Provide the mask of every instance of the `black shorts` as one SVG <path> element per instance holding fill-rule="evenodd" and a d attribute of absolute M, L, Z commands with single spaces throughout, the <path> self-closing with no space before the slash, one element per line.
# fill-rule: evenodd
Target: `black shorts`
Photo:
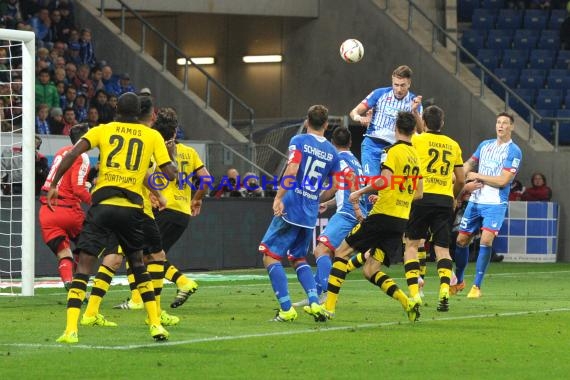
<path fill-rule="evenodd" d="M 412 240 L 417 240 L 425 238 L 430 230 L 433 244 L 445 248 L 449 248 L 453 210 L 451 207 L 416 205 L 412 207 L 406 232 L 406 236 Z"/>
<path fill-rule="evenodd" d="M 145 214 L 145 220 L 143 224 L 143 230 L 145 238 L 145 243 L 144 254 L 151 254 L 160 252 L 163 248 L 162 245 L 162 241 L 159 229 L 155 219 L 152 218 Z"/>
<path fill-rule="evenodd" d="M 167 253 L 173 245 L 178 241 L 188 226 L 190 219 L 190 215 L 172 210 L 166 209 L 154 214 L 162 240 L 162 247 Z"/>
<path fill-rule="evenodd" d="M 380 249 L 384 254 L 383 264 L 389 267 L 391 263 L 401 262 L 403 253 L 402 246 L 402 239 L 405 229 L 407 220 L 381 214 L 374 214 L 369 216 L 353 229 L 345 239 L 348 244 L 355 250 L 363 253 L 370 249 L 374 255 L 376 249 Z"/>
<path fill-rule="evenodd" d="M 146 217 L 142 209 L 102 204 L 98 204 L 89 208 L 78 242 L 78 248 L 86 253 L 94 256 L 98 256 L 106 252 L 116 251 L 117 245 L 121 245 L 125 253 L 128 254 L 143 249 L 145 245 L 145 235 L 143 229 Z"/>

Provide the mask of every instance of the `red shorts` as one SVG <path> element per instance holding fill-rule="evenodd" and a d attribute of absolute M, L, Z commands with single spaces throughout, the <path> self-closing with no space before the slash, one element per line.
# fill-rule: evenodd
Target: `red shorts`
<path fill-rule="evenodd" d="M 70 247 L 70 240 L 77 238 L 82 229 L 83 223 L 85 216 L 83 210 L 79 207 L 69 207 L 55 206 L 55 211 L 51 211 L 46 205 L 41 205 L 39 212 L 39 222 L 41 227 L 42 237 L 44 241 L 50 248 L 56 254 L 62 250 Z"/>

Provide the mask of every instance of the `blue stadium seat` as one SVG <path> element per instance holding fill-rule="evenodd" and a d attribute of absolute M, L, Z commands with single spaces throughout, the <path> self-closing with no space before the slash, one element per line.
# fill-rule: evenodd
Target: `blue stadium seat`
<path fill-rule="evenodd" d="M 545 110 L 558 110 L 561 108 L 562 100 L 562 96 L 554 96 L 544 95 L 540 93 L 541 90 L 539 90 L 539 95 L 536 97 L 535 104 L 535 108 Z"/>
<path fill-rule="evenodd" d="M 513 97 L 509 97 L 509 106 L 516 112 L 524 119 L 528 119 L 529 113 L 528 109 L 521 103 Z M 515 89 L 515 93 L 520 97 L 530 106 L 534 103 L 535 95 L 535 89 Z"/>
<path fill-rule="evenodd" d="M 547 78 L 547 82 L 546 84 L 549 89 L 558 89 L 563 90 L 570 89 L 570 76 L 565 75 L 563 76 L 548 74 Z M 554 69 L 549 72 L 556 71 L 560 71 Z"/>
<path fill-rule="evenodd" d="M 493 10 L 481 9 L 475 9 L 472 18 L 472 30 L 489 30 L 495 28 L 496 15 Z"/>
<path fill-rule="evenodd" d="M 480 31 L 468 30 L 463 32 L 461 39 L 461 43 L 464 48 L 468 50 L 471 54 L 476 55 L 478 50 L 484 47 L 485 33 L 481 33 Z M 465 55 L 462 53 L 462 59 L 466 59 Z"/>
<path fill-rule="evenodd" d="M 502 50 L 511 48 L 513 31 L 511 30 L 495 29 L 491 29 L 488 34 L 486 44 L 486 48 L 491 49 L 500 49 Z"/>
<path fill-rule="evenodd" d="M 555 30 L 559 30 L 562 23 L 565 19 L 567 17 L 568 13 L 565 9 L 552 9 L 550 15 L 548 23 L 548 29 Z"/>
<path fill-rule="evenodd" d="M 519 78 L 519 88 L 531 88 L 536 89 L 543 88 L 545 81 L 546 74 L 546 70 L 534 69 L 523 69 Z"/>
<path fill-rule="evenodd" d="M 492 71 L 503 83 L 510 87 L 514 89 L 518 83 L 519 77 L 519 69 L 512 69 L 498 68 Z M 505 91 L 502 86 L 501 86 L 493 80 L 490 80 L 488 83 L 492 91 L 502 98 L 504 97 L 504 93 Z"/>
<path fill-rule="evenodd" d="M 528 29 L 516 29 L 513 40 L 513 49 L 525 49 L 529 50 L 535 48 L 538 40 L 538 35 L 535 31 Z"/>
<path fill-rule="evenodd" d="M 507 49 L 503 51 L 502 68 L 512 68 L 521 69 L 526 68 L 529 54 L 528 50 L 511 49 Z"/>
<path fill-rule="evenodd" d="M 523 23 L 525 29 L 542 30 L 546 28 L 548 12 L 543 10 L 531 9 L 527 9 L 524 14 Z"/>
<path fill-rule="evenodd" d="M 501 50 L 495 49 L 480 49 L 477 53 L 476 58 L 483 64 L 488 68 L 492 70 L 493 69 L 498 67 L 501 57 Z M 479 75 L 478 71 L 475 75 Z"/>
<path fill-rule="evenodd" d="M 523 13 L 521 10 L 509 9 L 500 9 L 496 21 L 496 29 L 506 29 L 513 30 L 518 29 L 522 27 Z"/>
<path fill-rule="evenodd" d="M 559 50 L 556 61 L 555 68 L 558 69 L 566 69 L 566 70 L 570 69 L 570 50 Z"/>
<path fill-rule="evenodd" d="M 534 129 L 547 140 L 552 143 L 554 141 L 553 126 L 553 122 L 544 120 L 538 121 L 534 120 Z"/>
<path fill-rule="evenodd" d="M 548 49 L 557 51 L 560 47 L 560 42 L 559 31 L 555 30 L 543 30 L 538 41 L 538 46 L 541 49 Z"/>
<path fill-rule="evenodd" d="M 499 10 L 505 6 L 504 1 L 505 0 L 482 0 L 481 3 L 481 7 L 486 9 L 490 9 Z"/>
<path fill-rule="evenodd" d="M 564 90 L 562 89 L 551 89 L 541 88 L 543 89 L 538 89 L 538 91 L 537 96 L 550 97 L 558 97 L 562 98 L 564 94 Z"/>
<path fill-rule="evenodd" d="M 566 109 L 570 109 L 570 91 L 568 91 L 564 99 L 564 102 Z"/>
<path fill-rule="evenodd" d="M 458 22 L 469 22 L 472 20 L 473 10 L 480 7 L 480 0 L 458 0 L 457 6 L 458 10 Z"/>
<path fill-rule="evenodd" d="M 534 69 L 551 69 L 553 65 L 555 56 L 555 52 L 551 50 L 539 49 L 534 49 L 530 51 L 529 62 L 529 68 Z"/>

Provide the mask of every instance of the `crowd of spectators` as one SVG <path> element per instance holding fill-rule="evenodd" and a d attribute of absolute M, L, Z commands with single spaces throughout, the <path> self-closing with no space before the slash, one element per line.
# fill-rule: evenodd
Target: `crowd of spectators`
<path fill-rule="evenodd" d="M 67 134 L 71 123 L 86 122 L 93 126 L 112 121 L 115 116 L 117 97 L 126 92 L 137 92 L 128 73 L 114 74 L 111 66 L 104 60 L 98 60 L 91 30 L 77 25 L 74 19 L 74 2 L 70 0 L 0 0 L 0 28 L 32 31 L 36 34 L 35 91 L 36 115 L 36 133 L 43 135 L 48 134 Z M 21 61 L 17 48 L 4 41 L 0 41 L 0 85 L 1 129 L 4 133 L 21 130 L 21 82 Z"/>

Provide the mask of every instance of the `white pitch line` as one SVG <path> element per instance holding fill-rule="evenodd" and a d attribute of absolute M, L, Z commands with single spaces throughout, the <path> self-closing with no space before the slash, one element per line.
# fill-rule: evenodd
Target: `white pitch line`
<path fill-rule="evenodd" d="M 372 324 L 364 324 L 348 326 L 329 327 L 324 324 L 317 325 L 317 328 L 289 331 L 283 331 L 267 333 L 238 335 L 234 336 L 219 336 L 186 340 L 134 345 L 114 346 L 87 345 L 81 344 L 66 345 L 58 344 L 20 343 L 0 343 L 0 346 L 28 348 L 61 348 L 66 349 L 71 348 L 109 350 L 128 350 L 146 348 L 156 348 L 168 346 L 175 346 L 209 342 L 240 340 L 243 339 L 277 336 L 298 335 L 312 333 L 337 331 L 372 328 L 384 327 L 402 324 L 402 321 L 394 321 Z M 445 321 L 452 321 L 472 319 L 480 319 L 500 317 L 510 317 L 545 313 L 564 312 L 569 312 L 570 308 L 559 308 L 555 309 L 533 310 L 526 311 L 484 314 L 438 318 L 417 322 L 421 324 Z"/>

